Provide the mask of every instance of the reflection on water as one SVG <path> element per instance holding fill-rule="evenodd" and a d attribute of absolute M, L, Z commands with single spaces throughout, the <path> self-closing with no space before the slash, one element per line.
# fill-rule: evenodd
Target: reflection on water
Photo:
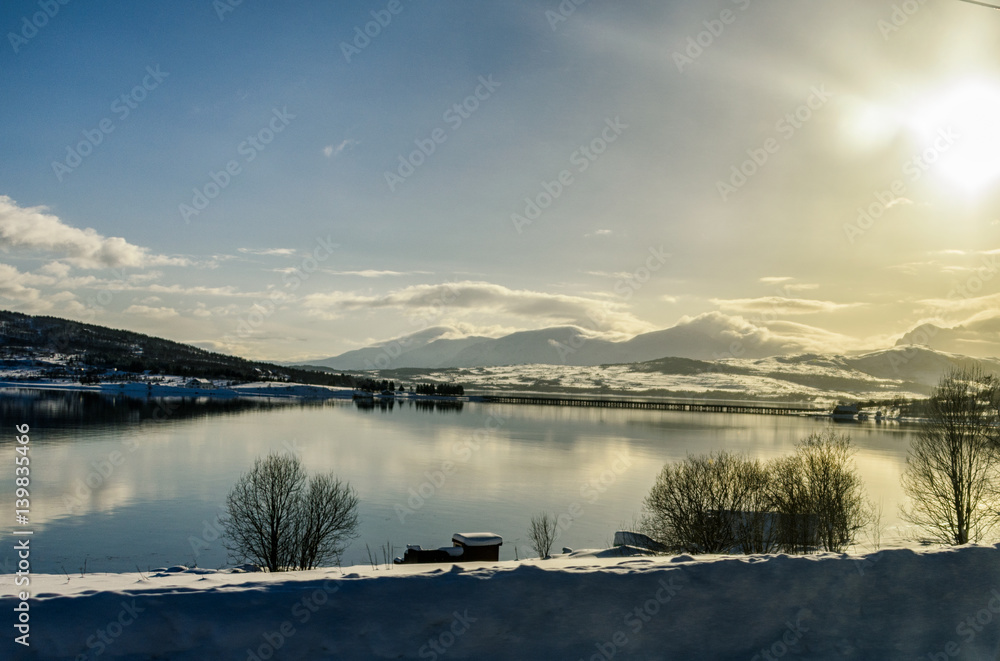
<path fill-rule="evenodd" d="M 332 471 L 351 482 L 360 495 L 360 538 L 345 552 L 345 564 L 366 562 L 365 546 L 419 544 L 430 548 L 449 543 L 451 533 L 487 530 L 503 535 L 502 560 L 530 554 L 525 533 L 531 515 L 544 510 L 567 521 L 555 547 L 587 548 L 608 545 L 616 529 L 630 525 L 662 464 L 693 454 L 727 449 L 767 459 L 790 452 L 796 440 L 834 426 L 830 419 L 506 405 L 401 399 L 303 401 L 281 400 L 140 400 L 78 392 L 0 391 L 0 406 L 6 426 L 28 422 L 32 427 L 32 524 L 38 549 L 33 557 L 38 571 L 74 570 L 87 560 L 89 571 L 131 571 L 170 564 L 222 567 L 228 562 L 218 536 L 218 522 L 229 488 L 257 457 L 272 451 L 297 453 L 310 472 Z M 912 428 L 871 423 L 835 427 L 850 432 L 858 448 L 857 463 L 872 498 L 883 503 L 887 522 L 894 526 L 901 495 L 899 480 Z M 2 465 L 13 466 L 13 436 L 0 446 Z M 12 480 L 1 480 L 2 507 L 12 508 Z M 2 551 L 0 562 L 10 561 L 9 550 Z"/>
<path fill-rule="evenodd" d="M 251 411 L 267 410 L 282 406 L 310 406 L 316 403 L 271 398 L 237 399 L 220 399 L 205 397 L 154 398 L 139 398 L 118 394 L 107 394 L 83 391 L 34 390 L 26 388 L 1 388 L 0 396 L 0 419 L 7 421 L 17 420 L 18 424 L 29 423 L 33 428 L 43 423 L 50 430 L 102 429 L 112 426 L 158 423 L 170 420 L 177 421 L 216 415 L 233 415 Z"/>
<path fill-rule="evenodd" d="M 455 400 L 414 399 L 378 398 L 360 397 L 353 400 L 355 407 L 362 411 L 375 411 L 388 412 L 392 411 L 398 406 L 424 411 L 459 412 L 463 410 L 464 402 Z"/>

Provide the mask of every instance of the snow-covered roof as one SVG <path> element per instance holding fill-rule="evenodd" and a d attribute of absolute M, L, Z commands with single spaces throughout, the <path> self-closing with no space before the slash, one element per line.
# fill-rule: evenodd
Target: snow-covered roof
<path fill-rule="evenodd" d="M 496 534 L 487 532 L 477 532 L 475 533 L 455 533 L 452 537 L 453 542 L 458 542 L 466 546 L 491 546 L 502 545 L 502 537 Z"/>

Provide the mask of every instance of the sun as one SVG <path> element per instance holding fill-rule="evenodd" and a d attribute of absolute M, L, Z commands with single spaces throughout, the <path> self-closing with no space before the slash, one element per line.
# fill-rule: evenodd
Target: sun
<path fill-rule="evenodd" d="M 927 172 L 938 176 L 971 195 L 981 194 L 1000 179 L 1000 85 L 983 81 L 968 81 L 938 91 L 924 102 L 917 105 L 911 117 L 910 126 L 922 152 L 919 156 L 927 165 Z"/>

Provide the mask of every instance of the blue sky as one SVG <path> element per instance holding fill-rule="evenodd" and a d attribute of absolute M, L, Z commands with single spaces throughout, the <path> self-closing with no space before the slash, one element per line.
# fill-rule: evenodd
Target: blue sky
<path fill-rule="evenodd" d="M 0 10 L 0 127 L 0 306 L 141 331 L 247 356 L 286 361 L 326 356 L 435 325 L 452 326 L 457 337 L 574 323 L 612 338 L 709 318 L 714 332 L 786 335 L 791 347 L 844 350 L 885 345 L 924 321 L 996 335 L 999 174 L 1000 13 L 964 3 L 837 2 L 770 6 L 757 0 L 613 3 L 503 2 L 305 2 L 282 6 L 249 0 L 220 13 L 221 2 L 49 3 L 9 1 Z"/>

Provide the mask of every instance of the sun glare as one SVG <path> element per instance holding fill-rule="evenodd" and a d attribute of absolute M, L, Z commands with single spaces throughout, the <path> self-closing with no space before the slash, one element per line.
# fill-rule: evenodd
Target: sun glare
<path fill-rule="evenodd" d="M 971 195 L 979 194 L 1000 178 L 1000 86 L 980 81 L 966 83 L 935 93 L 932 98 L 915 109 L 911 125 L 922 151 L 920 155 L 929 173 L 937 174 Z"/>

